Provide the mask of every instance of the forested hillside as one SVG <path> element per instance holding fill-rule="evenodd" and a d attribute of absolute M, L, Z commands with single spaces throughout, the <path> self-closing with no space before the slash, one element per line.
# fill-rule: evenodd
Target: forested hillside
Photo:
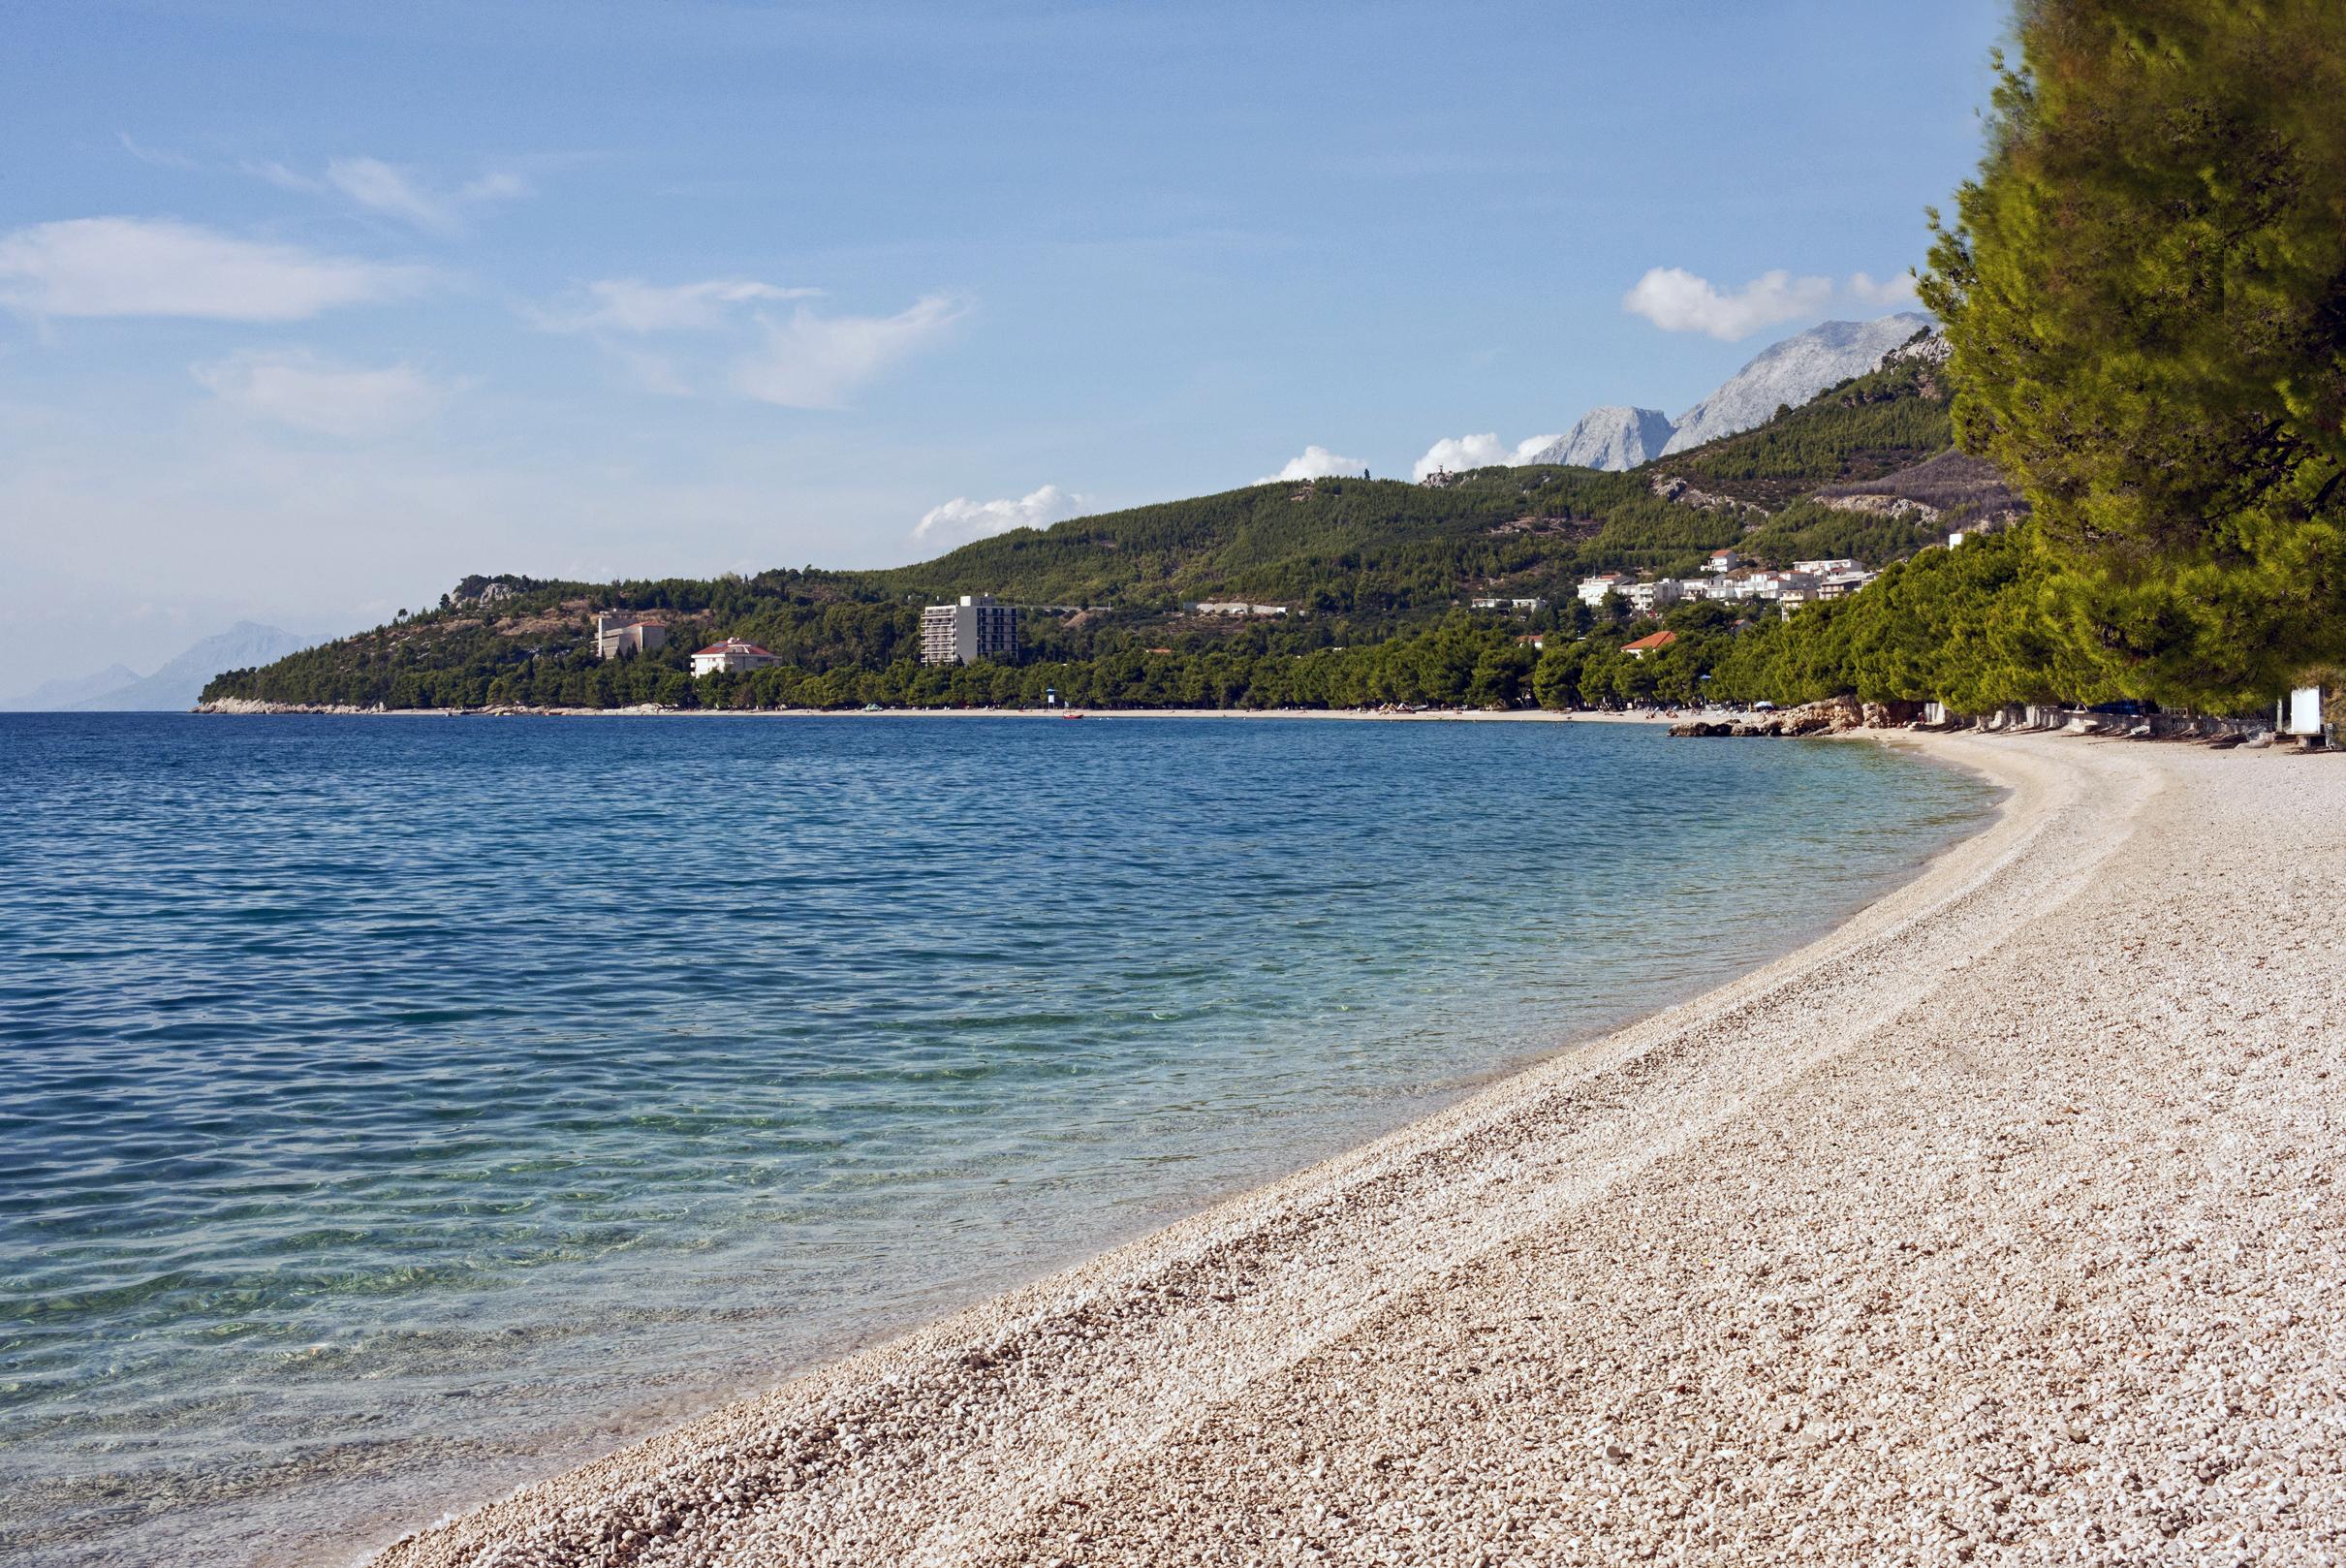
<path fill-rule="evenodd" d="M 1850 554 L 1883 565 L 1930 542 L 1934 530 L 1795 503 L 1774 514 L 1762 501 L 1910 466 L 1946 447 L 1949 399 L 1923 363 L 1908 360 L 1855 379 L 1757 429 L 1626 474 L 1549 465 L 1478 470 L 1443 486 L 1347 479 L 1263 486 L 1001 534 L 915 566 L 870 574 L 778 570 L 751 577 L 592 584 L 476 577 L 439 606 L 260 670 L 226 674 L 205 694 L 285 703 L 427 707 L 507 704 L 589 706 L 732 700 L 739 683 L 690 680 L 688 648 L 729 635 L 762 643 L 792 673 L 765 674 L 754 689 L 777 701 L 964 701 L 977 675 L 920 674 L 914 667 L 921 604 L 982 591 L 1025 607 L 1020 666 L 1062 671 L 1103 659 L 1181 660 L 1216 653 L 1227 662 L 1325 655 L 1417 636 L 1475 596 L 1544 597 L 1554 608 L 1490 633 L 1580 632 L 1572 599 L 1580 578 L 1602 569 L 1689 575 L 1712 549 L 1731 545 L 1763 558 Z M 606 665 L 591 655 L 594 612 L 644 613 L 671 626 L 670 648 Z M 1290 617 L 1247 624 L 1181 612 L 1184 601 L 1231 599 L 1288 606 Z M 1194 689 L 1194 680 L 1131 677 L 1132 690 Z M 1437 684 L 1391 700 L 1443 700 L 1460 695 Z M 1673 477 L 1703 486 L 1669 499 L 1655 484 Z M 1202 678 L 1227 701 L 1228 672 Z"/>

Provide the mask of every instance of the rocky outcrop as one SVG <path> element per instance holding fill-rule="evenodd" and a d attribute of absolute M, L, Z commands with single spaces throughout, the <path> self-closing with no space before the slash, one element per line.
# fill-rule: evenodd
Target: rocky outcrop
<path fill-rule="evenodd" d="M 489 577 L 470 575 L 459 581 L 447 597 L 450 606 L 475 605 L 487 606 L 543 585 L 534 579 L 511 575 Z"/>
<path fill-rule="evenodd" d="M 1861 703 L 1850 696 L 1823 700 L 1771 715 L 1732 722 L 1689 721 L 1673 726 L 1668 733 L 1674 737 L 1789 737 L 1848 733 L 1862 729 L 1904 728 L 1920 720 L 1924 705 L 1907 702 Z"/>
<path fill-rule="evenodd" d="M 1833 510 L 1883 516 L 1894 519 L 1909 519 L 1919 522 L 1935 522 L 1941 514 L 1938 508 L 1907 497 L 1877 493 L 1816 496 L 1818 504 Z"/>
<path fill-rule="evenodd" d="M 388 710 L 380 705 L 366 707 L 339 705 L 309 705 L 269 702 L 254 699 L 228 697 L 201 703 L 192 710 L 198 713 L 228 715 L 320 714 L 353 715 L 381 713 Z"/>
<path fill-rule="evenodd" d="M 1844 482 L 1820 488 L 1813 497 L 1820 505 L 1839 510 L 1863 512 L 1981 531 L 2027 514 L 2029 503 L 2007 483 L 1999 468 L 1986 459 L 1951 450 L 1911 467 L 1869 480 Z"/>
<path fill-rule="evenodd" d="M 1911 338 L 1883 354 L 1875 368 L 1880 368 L 1903 361 L 1917 361 L 1928 365 L 1944 363 L 1952 355 L 1952 345 L 1942 331 L 1933 327 L 1919 331 Z"/>
<path fill-rule="evenodd" d="M 1656 475 L 1651 482 L 1651 492 L 1663 500 L 1704 511 L 1724 511 L 1746 514 L 1764 517 L 1769 515 L 1766 509 L 1734 497 L 1700 490 L 1684 478 L 1673 475 Z"/>
<path fill-rule="evenodd" d="M 1800 406 L 1828 388 L 1876 368 L 1886 354 L 1899 348 L 1932 326 L 1929 316 L 1908 311 L 1870 322 L 1828 322 L 1775 344 L 1761 353 L 1708 396 L 1679 416 L 1664 454 L 1673 454 L 1766 423 L 1781 406 Z"/>

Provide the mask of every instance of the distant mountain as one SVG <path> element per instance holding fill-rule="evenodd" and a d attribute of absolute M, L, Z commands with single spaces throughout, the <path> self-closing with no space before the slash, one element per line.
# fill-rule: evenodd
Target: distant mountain
<path fill-rule="evenodd" d="M 1783 406 L 1799 407 L 1821 391 L 1874 369 L 1888 352 L 1934 324 L 1928 315 L 1905 311 L 1869 322 L 1828 322 L 1768 347 L 1705 398 L 1677 418 L 1663 455 L 1679 453 L 1764 424 Z"/>
<path fill-rule="evenodd" d="M 1674 433 L 1673 423 L 1658 410 L 1613 405 L 1596 409 L 1583 416 L 1564 436 L 1534 454 L 1517 460 L 1519 464 L 1551 463 L 1616 471 L 1637 467 L 1660 455 Z"/>
<path fill-rule="evenodd" d="M 118 664 L 95 675 L 51 680 L 11 705 L 27 711 L 182 711 L 194 707 L 206 681 L 225 671 L 267 665 L 307 645 L 309 641 L 271 626 L 241 621 L 228 631 L 201 641 L 152 674 L 143 677 Z"/>
<path fill-rule="evenodd" d="M 52 711 L 71 707 L 78 704 L 101 698 L 134 685 L 141 678 L 135 671 L 117 663 L 101 672 L 85 675 L 51 679 L 0 704 L 0 708 L 20 712 Z"/>

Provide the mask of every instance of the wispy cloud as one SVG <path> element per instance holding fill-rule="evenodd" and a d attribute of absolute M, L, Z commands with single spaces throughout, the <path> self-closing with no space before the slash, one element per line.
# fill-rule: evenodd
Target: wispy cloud
<path fill-rule="evenodd" d="M 620 361 L 645 390 L 671 395 L 716 390 L 781 406 L 811 409 L 840 408 L 853 393 L 906 359 L 938 343 L 969 310 L 966 302 L 945 295 L 926 296 L 893 316 L 825 314 L 804 302 L 824 296 L 822 289 L 785 286 L 748 278 L 715 278 L 677 284 L 655 284 L 633 278 L 588 282 L 550 305 L 524 307 L 523 314 L 542 329 L 588 335 Z M 685 334 L 716 340 L 698 348 L 673 341 Z M 759 307 L 793 304 L 787 315 Z"/>
<path fill-rule="evenodd" d="M 313 176 L 277 162 L 243 165 L 245 172 L 289 191 L 337 195 L 360 208 L 436 235 L 453 235 L 462 231 L 471 207 L 519 199 L 531 193 L 522 177 L 508 171 L 492 171 L 453 188 L 444 187 L 413 169 L 370 157 L 343 157 L 329 160 L 322 175 Z"/>
<path fill-rule="evenodd" d="M 1325 446 L 1307 445 L 1303 453 L 1290 459 L 1279 472 L 1257 479 L 1254 484 L 1267 484 L 1349 475 L 1365 470 L 1367 465 L 1361 459 L 1337 455 Z"/>
<path fill-rule="evenodd" d="M 42 318 L 165 316 L 246 322 L 281 322 L 306 319 L 335 307 L 391 299 L 417 293 L 432 280 L 427 268 L 376 263 L 277 243 L 248 240 L 176 221 L 104 217 L 65 220 L 27 227 L 0 235 L 0 305 Z"/>
<path fill-rule="evenodd" d="M 956 543 L 992 536 L 1022 527 L 1045 528 L 1081 514 L 1089 504 L 1087 497 L 1064 491 L 1055 485 L 1045 485 L 1022 497 L 978 502 L 959 496 L 927 511 L 914 528 L 912 538 L 924 541 L 950 540 Z"/>
<path fill-rule="evenodd" d="M 783 319 L 759 315 L 764 345 L 735 362 L 730 382 L 735 391 L 756 400 L 797 409 L 839 408 L 851 394 L 897 363 L 935 344 L 966 314 L 966 305 L 947 296 L 926 296 L 905 310 L 890 316 L 822 315 L 802 305 Z"/>
<path fill-rule="evenodd" d="M 332 159 L 327 170 L 328 182 L 355 204 L 366 209 L 411 223 L 418 227 L 444 233 L 455 230 L 460 222 L 455 200 L 424 188 L 410 172 L 374 158 Z"/>
<path fill-rule="evenodd" d="M 117 138 L 124 151 L 139 161 L 156 167 L 184 171 L 195 171 L 202 167 L 195 158 L 172 149 L 152 147 L 139 142 L 127 132 L 117 132 Z"/>
<path fill-rule="evenodd" d="M 298 349 L 268 351 L 250 350 L 191 367 L 195 380 L 223 403 L 246 415 L 310 432 L 356 439 L 390 434 L 426 421 L 444 405 L 452 390 L 406 363 L 378 368 L 348 366 Z"/>
<path fill-rule="evenodd" d="M 1438 470 L 1463 472 L 1486 467 L 1522 465 L 1562 439 L 1558 433 L 1531 437 L 1509 448 L 1493 431 L 1437 440 L 1413 467 L 1413 479 L 1420 482 Z"/>
<path fill-rule="evenodd" d="M 588 282 L 570 299 L 529 314 L 538 326 L 553 331 L 643 333 L 716 329 L 736 319 L 735 307 L 764 302 L 779 302 L 818 297 L 822 290 L 779 286 L 750 279 L 713 279 L 674 285 L 655 285 L 632 278 Z"/>
<path fill-rule="evenodd" d="M 1879 284 L 1861 271 L 1839 285 L 1825 276 L 1795 276 L 1783 268 L 1768 271 L 1736 289 L 1723 290 L 1706 279 L 1677 267 L 1650 268 L 1623 298 L 1623 308 L 1668 331 L 1697 331 L 1731 342 L 1768 326 L 1822 314 L 1842 301 L 1869 308 L 1888 308 L 1912 300 L 1912 278 L 1894 278 Z"/>

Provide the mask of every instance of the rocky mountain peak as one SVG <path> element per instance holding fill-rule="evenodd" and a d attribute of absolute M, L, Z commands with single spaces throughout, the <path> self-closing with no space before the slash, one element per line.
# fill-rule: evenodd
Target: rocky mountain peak
<path fill-rule="evenodd" d="M 1712 393 L 1677 418 L 1664 454 L 1675 453 L 1765 423 L 1781 406 L 1800 406 L 1829 386 L 1874 369 L 1889 352 L 1899 348 L 1933 327 L 1932 318 L 1920 312 L 1902 312 L 1868 322 L 1826 322 L 1767 348 Z"/>
<path fill-rule="evenodd" d="M 1564 436 L 1520 460 L 1527 463 L 1553 463 L 1617 471 L 1634 468 L 1660 455 L 1674 431 L 1672 422 L 1658 410 L 1610 404 L 1587 412 Z"/>

